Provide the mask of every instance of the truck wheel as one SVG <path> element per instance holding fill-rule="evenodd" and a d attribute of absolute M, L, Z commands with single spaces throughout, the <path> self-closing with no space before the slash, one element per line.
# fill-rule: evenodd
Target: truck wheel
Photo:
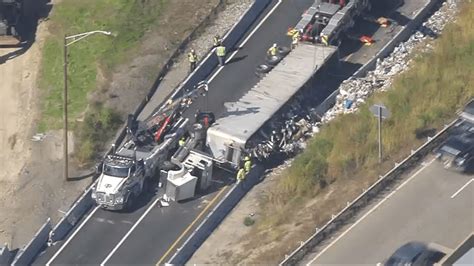
<path fill-rule="evenodd" d="M 281 58 L 287 55 L 291 50 L 290 48 L 282 46 L 283 47 L 278 47 L 278 53 Z"/>
<path fill-rule="evenodd" d="M 130 211 L 132 208 L 135 200 L 135 196 L 133 192 L 131 192 L 127 199 L 124 210 L 126 211 Z"/>
<path fill-rule="evenodd" d="M 262 65 L 257 66 L 256 71 L 257 72 L 255 72 L 257 76 L 262 77 L 267 73 L 271 71 L 270 70 L 273 68 L 271 66 L 264 64 L 260 64 Z"/>
<path fill-rule="evenodd" d="M 266 58 L 266 63 L 271 66 L 275 66 L 276 65 L 281 61 L 282 57 L 278 56 L 270 56 Z"/>

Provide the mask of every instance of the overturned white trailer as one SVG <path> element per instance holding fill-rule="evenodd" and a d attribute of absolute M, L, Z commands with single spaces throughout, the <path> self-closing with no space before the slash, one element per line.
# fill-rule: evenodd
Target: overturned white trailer
<path fill-rule="evenodd" d="M 236 102 L 226 103 L 226 112 L 208 129 L 206 142 L 213 157 L 222 162 L 229 163 L 233 166 L 237 166 L 240 162 L 242 153 L 247 149 L 246 145 L 251 137 L 283 106 L 288 102 L 337 51 L 337 47 L 302 43 L 293 50 L 274 68 L 265 76 L 251 89 Z"/>

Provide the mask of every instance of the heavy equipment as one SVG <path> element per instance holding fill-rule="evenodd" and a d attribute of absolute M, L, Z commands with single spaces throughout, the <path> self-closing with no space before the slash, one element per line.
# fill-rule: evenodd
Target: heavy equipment
<path fill-rule="evenodd" d="M 118 149 L 114 148 L 112 154 L 107 155 L 103 161 L 96 167 L 99 176 L 96 184 L 93 188 L 92 197 L 98 205 L 106 209 L 121 210 L 131 206 L 133 202 L 146 188 L 146 184 L 166 165 L 165 163 L 177 148 L 178 140 L 186 134 L 189 119 L 183 118 L 181 115 L 197 97 L 206 95 L 207 89 L 207 83 L 200 83 L 197 87 L 174 100 L 167 102 L 165 107 L 145 121 L 136 121 L 133 115 L 129 115 L 127 123 L 127 139 Z"/>
<path fill-rule="evenodd" d="M 20 44 L 21 40 L 20 36 L 18 32 L 19 22 L 23 12 L 23 0 L 0 0 L 0 46 L 15 46 Z"/>

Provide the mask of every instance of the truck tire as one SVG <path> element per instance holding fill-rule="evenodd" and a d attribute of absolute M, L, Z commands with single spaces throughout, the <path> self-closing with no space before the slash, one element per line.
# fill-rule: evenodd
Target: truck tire
<path fill-rule="evenodd" d="M 267 64 L 262 64 L 258 66 L 257 65 L 256 71 L 257 72 L 255 72 L 258 77 L 262 77 L 272 69 L 272 66 L 266 65 Z"/>
<path fill-rule="evenodd" d="M 287 55 L 291 50 L 291 49 L 287 47 L 281 46 L 282 47 L 278 47 L 278 54 L 281 58 Z"/>
<path fill-rule="evenodd" d="M 267 64 L 273 67 L 274 66 L 278 64 L 281 60 L 282 58 L 279 56 L 270 56 L 266 58 L 266 64 Z"/>

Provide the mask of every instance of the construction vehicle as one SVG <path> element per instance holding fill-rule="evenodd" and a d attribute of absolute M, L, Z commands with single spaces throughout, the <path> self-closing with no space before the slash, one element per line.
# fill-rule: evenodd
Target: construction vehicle
<path fill-rule="evenodd" d="M 20 44 L 21 40 L 18 31 L 19 22 L 22 15 L 23 9 L 23 0 L 0 0 L 0 46 L 15 46 Z"/>
<path fill-rule="evenodd" d="M 133 202 L 146 188 L 149 181 L 164 167 L 166 162 L 177 148 L 179 139 L 186 133 L 189 121 L 181 116 L 181 115 L 197 97 L 205 95 L 207 91 L 207 84 L 201 82 L 194 90 L 186 92 L 183 96 L 168 102 L 164 108 L 144 121 L 136 121 L 133 115 L 129 115 L 127 123 L 127 139 L 116 151 L 114 147 L 112 154 L 107 155 L 97 168 L 99 176 L 96 184 L 93 188 L 92 197 L 98 205 L 106 209 L 115 210 L 121 210 L 132 206 Z"/>
<path fill-rule="evenodd" d="M 355 18 L 360 15 L 366 10 L 370 9 L 370 5 L 369 0 L 353 0 L 345 1 L 323 0 L 316 0 L 312 6 L 302 15 L 302 18 L 295 27 L 289 29 L 288 34 L 291 35 L 295 30 L 301 32 L 301 40 L 316 43 L 323 43 L 327 45 L 337 45 L 337 42 L 340 38 L 340 34 L 353 26 Z"/>

